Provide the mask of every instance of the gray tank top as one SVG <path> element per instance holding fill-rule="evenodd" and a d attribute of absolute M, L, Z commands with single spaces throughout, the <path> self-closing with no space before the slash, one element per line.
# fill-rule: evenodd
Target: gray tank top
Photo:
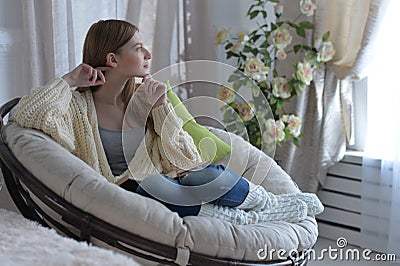
<path fill-rule="evenodd" d="M 145 127 L 138 127 L 127 130 L 122 131 L 118 131 L 105 129 L 99 126 L 99 130 L 100 136 L 105 153 L 112 172 L 116 176 L 121 174 L 128 168 L 128 164 L 134 156 L 137 149 L 145 134 Z M 124 135 L 124 142 L 125 146 L 123 146 L 123 133 Z"/>

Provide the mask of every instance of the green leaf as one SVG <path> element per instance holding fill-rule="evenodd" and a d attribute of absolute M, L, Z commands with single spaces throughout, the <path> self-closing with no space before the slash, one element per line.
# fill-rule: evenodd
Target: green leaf
<path fill-rule="evenodd" d="M 267 85 L 266 81 L 261 81 L 259 84 L 260 87 L 265 88 L 267 87 Z"/>
<path fill-rule="evenodd" d="M 297 28 L 297 25 L 292 22 L 288 21 L 284 21 L 286 22 L 286 24 L 295 29 Z"/>
<path fill-rule="evenodd" d="M 297 35 L 299 35 L 301 37 L 305 38 L 305 32 L 304 28 L 298 27 L 296 27 L 296 31 Z"/>
<path fill-rule="evenodd" d="M 269 44 L 267 40 L 266 40 L 258 47 L 262 48 L 266 48 L 269 47 L 270 44 Z"/>
<path fill-rule="evenodd" d="M 293 79 L 291 79 L 291 80 L 287 82 L 287 85 L 288 89 L 292 90 L 294 88 L 294 84 L 295 80 Z"/>
<path fill-rule="evenodd" d="M 295 53 L 297 53 L 302 47 L 302 45 L 298 44 L 299 45 L 295 45 L 293 48 Z"/>
<path fill-rule="evenodd" d="M 322 39 L 324 42 L 328 40 L 330 36 L 330 32 L 329 31 L 327 32 L 323 35 Z"/>
<path fill-rule="evenodd" d="M 265 49 L 263 52 L 260 53 L 263 55 L 265 61 L 271 61 L 271 57 L 268 51 L 268 50 Z"/>
<path fill-rule="evenodd" d="M 261 11 L 262 14 L 264 19 L 267 18 L 268 15 L 266 11 L 262 10 L 264 11 Z"/>
<path fill-rule="evenodd" d="M 254 56 L 258 56 L 257 55 L 259 52 L 260 51 L 256 48 L 255 48 L 251 50 L 251 52 Z"/>
<path fill-rule="evenodd" d="M 247 13 L 247 15 L 251 15 L 249 14 L 251 13 L 253 8 L 254 8 L 255 5 L 251 5 L 248 10 Z"/>
<path fill-rule="evenodd" d="M 313 29 L 314 26 L 313 23 L 312 23 L 308 21 L 304 21 L 299 23 L 300 27 L 302 27 L 304 29 Z"/>
<path fill-rule="evenodd" d="M 250 20 L 254 19 L 259 13 L 261 11 L 258 10 L 254 10 L 256 11 L 252 11 L 250 14 Z"/>
<path fill-rule="evenodd" d="M 258 31 L 258 29 L 254 30 L 248 35 L 251 36 L 257 33 Z"/>
<path fill-rule="evenodd" d="M 228 79 L 228 82 L 233 82 L 239 79 L 240 77 L 241 76 L 234 75 L 230 75 Z"/>
<path fill-rule="evenodd" d="M 244 53 L 248 53 L 251 52 L 251 47 L 250 47 L 246 45 L 245 46 L 243 50 Z"/>
<path fill-rule="evenodd" d="M 278 100 L 277 101 L 276 105 L 278 110 L 282 110 L 283 109 L 283 105 L 282 101 Z"/>
<path fill-rule="evenodd" d="M 226 50 L 230 49 L 233 45 L 233 43 L 227 43 L 225 46 L 225 50 Z"/>
<path fill-rule="evenodd" d="M 233 83 L 233 89 L 236 91 L 240 88 L 242 84 L 240 83 L 242 82 L 236 81 Z"/>
<path fill-rule="evenodd" d="M 269 24 L 267 23 L 262 25 L 259 27 L 262 31 L 263 29 L 264 27 L 266 31 L 269 27 Z"/>
<path fill-rule="evenodd" d="M 297 138 L 293 138 L 293 144 L 298 147 L 299 145 L 299 139 Z"/>
<path fill-rule="evenodd" d="M 276 77 L 280 76 L 279 75 L 275 67 L 273 71 L 273 76 Z"/>
<path fill-rule="evenodd" d="M 253 36 L 251 40 L 252 40 L 253 44 L 254 43 L 262 36 L 259 34 L 257 34 Z"/>
<path fill-rule="evenodd" d="M 228 51 L 226 54 L 226 58 L 228 59 L 232 57 L 239 57 L 239 55 L 231 51 Z"/>

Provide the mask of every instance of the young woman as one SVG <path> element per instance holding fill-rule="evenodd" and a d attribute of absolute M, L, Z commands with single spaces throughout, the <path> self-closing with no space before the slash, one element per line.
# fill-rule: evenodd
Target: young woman
<path fill-rule="evenodd" d="M 87 34 L 83 50 L 83 63 L 70 72 L 40 88 L 33 90 L 31 94 L 22 98 L 16 109 L 14 120 L 22 126 L 41 130 L 51 136 L 64 147 L 80 158 L 109 181 L 118 184 L 128 175 L 132 178 L 121 186 L 125 188 L 163 202 L 167 207 L 183 216 L 194 215 L 215 217 L 237 224 L 263 223 L 273 220 L 283 220 L 296 223 L 309 215 L 314 215 L 322 212 L 323 206 L 314 194 L 306 193 L 275 195 L 264 190 L 261 186 L 255 187 L 242 177 L 220 165 L 210 165 L 201 170 L 189 174 L 180 181 L 168 177 L 169 173 L 191 168 L 202 163 L 201 159 L 190 135 L 182 129 L 182 120 L 177 117 L 173 108 L 166 98 L 166 84 L 152 79 L 149 69 L 151 54 L 143 45 L 138 28 L 128 22 L 119 20 L 102 20 L 92 25 Z M 190 205 L 169 203 L 158 195 L 178 197 L 184 196 L 186 187 L 199 185 L 216 180 L 217 176 L 223 183 L 225 179 L 234 180 L 233 185 L 210 203 Z M 124 117 L 127 112 L 138 122 L 132 131 L 123 130 Z M 122 132 L 129 135 L 129 151 L 123 151 Z M 142 78 L 142 85 L 135 92 L 135 78 Z M 168 141 L 162 137 L 161 130 L 170 132 Z M 136 119 L 137 114 L 150 114 L 144 119 Z M 141 183 L 138 187 L 132 179 Z M 71 91 L 75 86 L 79 89 Z M 199 197 L 199 203 L 204 200 Z"/>

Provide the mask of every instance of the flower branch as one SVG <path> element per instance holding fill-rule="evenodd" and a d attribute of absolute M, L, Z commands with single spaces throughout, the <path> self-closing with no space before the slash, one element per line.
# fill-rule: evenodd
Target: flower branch
<path fill-rule="evenodd" d="M 269 144 L 276 141 L 279 145 L 286 141 L 291 141 L 297 145 L 301 136 L 301 120 L 294 114 L 287 113 L 284 108 L 286 103 L 304 91 L 312 83 L 314 70 L 332 59 L 335 54 L 334 46 L 329 40 L 329 32 L 314 41 L 312 46 L 304 44 L 307 35 L 312 33 L 315 25 L 305 18 L 312 16 L 317 8 L 316 4 L 311 0 L 299 0 L 299 15 L 293 20 L 280 20 L 284 11 L 284 7 L 279 0 L 255 0 L 246 13 L 250 20 L 261 18 L 264 24 L 257 23 L 257 27 L 247 34 L 243 32 L 233 34 L 227 29 L 220 30 L 216 36 L 217 44 L 223 45 L 227 59 L 236 58 L 236 65 L 237 69 L 247 75 L 247 79 L 236 73 L 232 74 L 228 81 L 232 83 L 232 88 L 221 86 L 217 97 L 225 102 L 230 108 L 222 108 L 224 115 L 224 121 L 228 123 L 233 121 L 235 115 L 239 115 L 245 125 L 239 129 L 246 130 L 251 143 L 259 148 L 264 144 Z M 300 54 L 301 58 L 298 62 L 292 63 L 294 67 L 292 75 L 288 77 L 278 72 L 277 65 L 282 64 L 287 60 L 289 53 Z M 235 96 L 241 88 L 250 89 L 253 97 L 252 101 L 244 101 Z M 266 116 L 264 110 L 269 103 L 274 118 Z M 273 15 L 267 13 L 271 11 L 267 7 L 268 1 L 274 5 Z M 293 43 L 295 33 L 300 39 L 299 43 Z M 232 114 L 230 110 L 234 110 L 237 114 Z M 249 82 L 248 77 L 255 83 Z"/>

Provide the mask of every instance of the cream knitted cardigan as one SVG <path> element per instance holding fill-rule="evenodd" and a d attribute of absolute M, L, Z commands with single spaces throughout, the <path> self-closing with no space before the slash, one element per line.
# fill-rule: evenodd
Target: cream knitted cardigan
<path fill-rule="evenodd" d="M 170 102 L 150 110 L 155 128 L 148 129 L 133 158 L 129 165 L 129 170 L 117 177 L 113 176 L 102 145 L 98 128 L 97 116 L 91 90 L 83 92 L 72 91 L 67 83 L 60 77 L 42 87 L 33 89 L 31 94 L 22 98 L 16 108 L 14 116 L 10 118 L 23 127 L 38 129 L 49 135 L 69 151 L 81 159 L 109 181 L 115 183 L 128 176 L 140 180 L 149 175 L 157 173 L 172 174 L 181 169 L 187 169 L 201 163 L 201 158 L 191 137 L 182 128 L 183 121 L 177 117 Z"/>

